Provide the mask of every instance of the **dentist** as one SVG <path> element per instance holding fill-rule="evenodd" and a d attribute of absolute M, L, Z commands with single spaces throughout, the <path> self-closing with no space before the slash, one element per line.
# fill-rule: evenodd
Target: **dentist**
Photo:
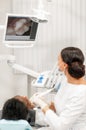
<path fill-rule="evenodd" d="M 61 86 L 56 95 L 54 101 L 54 106 L 53 104 L 54 112 L 51 108 L 50 110 L 50 106 L 40 98 L 39 99 L 36 95 L 34 96 L 32 101 L 36 104 L 40 106 L 47 120 L 49 125 L 51 128 L 51 130 L 86 130 L 86 81 L 84 77 L 85 75 L 85 74 L 84 55 L 80 49 L 76 47 L 67 47 L 63 49 L 62 48 L 61 52 L 58 57 L 58 66 L 60 70 L 64 72 L 64 74 L 66 77 L 66 83 L 62 86 Z"/>

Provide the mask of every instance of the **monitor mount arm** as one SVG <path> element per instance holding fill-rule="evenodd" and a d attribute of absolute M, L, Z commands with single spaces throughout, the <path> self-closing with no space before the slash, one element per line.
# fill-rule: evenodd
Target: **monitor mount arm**
<path fill-rule="evenodd" d="M 0 62 L 4 62 L 4 61 L 8 63 L 8 66 L 9 64 L 12 68 L 13 69 L 14 69 L 26 74 L 27 75 L 32 76 L 30 77 L 37 78 L 39 75 L 40 74 L 30 69 L 18 64 L 16 64 L 16 59 L 14 55 L 0 55 Z"/>

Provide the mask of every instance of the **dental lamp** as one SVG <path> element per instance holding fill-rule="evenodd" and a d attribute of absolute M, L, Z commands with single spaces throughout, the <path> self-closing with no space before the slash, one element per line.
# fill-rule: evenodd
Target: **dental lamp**
<path fill-rule="evenodd" d="M 39 23 L 44 23 L 48 22 L 48 20 L 46 16 L 47 15 L 49 15 L 49 13 L 43 10 L 39 9 L 33 9 L 33 10 L 35 13 L 34 17 L 32 17 L 32 20 Z"/>
<path fill-rule="evenodd" d="M 45 0 L 36 0 L 38 1 L 37 5 L 38 7 L 33 8 L 33 4 L 32 6 L 32 10 L 34 14 L 33 20 L 36 22 L 40 23 L 44 23 L 48 22 L 48 20 L 47 16 L 51 14 L 50 13 L 46 11 L 45 4 L 44 5 L 45 1 L 44 3 Z M 48 1 L 47 0 L 47 2 L 48 2 Z"/>

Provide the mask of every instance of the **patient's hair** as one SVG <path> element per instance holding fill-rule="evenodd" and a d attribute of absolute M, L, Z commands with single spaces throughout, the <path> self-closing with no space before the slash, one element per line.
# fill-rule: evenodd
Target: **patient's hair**
<path fill-rule="evenodd" d="M 28 113 L 28 109 L 25 104 L 21 101 L 17 100 L 19 99 L 12 98 L 10 99 L 8 99 L 5 103 L 2 110 L 2 119 L 13 120 L 17 120 L 22 119 L 26 120 L 27 118 Z"/>

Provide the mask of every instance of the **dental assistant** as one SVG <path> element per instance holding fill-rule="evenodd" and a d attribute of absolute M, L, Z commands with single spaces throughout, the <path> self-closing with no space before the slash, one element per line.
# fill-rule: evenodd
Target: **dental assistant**
<path fill-rule="evenodd" d="M 63 71 L 64 75 L 65 75 L 67 80 L 66 80 L 64 85 L 60 87 L 60 88 L 57 93 L 54 100 L 54 106 L 52 106 L 56 109 L 54 111 L 50 109 L 49 105 L 44 102 L 41 98 L 37 98 L 35 95 L 35 98 L 33 100 L 34 103 L 40 106 L 47 120 L 49 125 L 51 128 L 51 130 L 86 130 L 86 81 L 84 77 L 85 75 L 85 74 L 84 55 L 80 49 L 76 47 L 67 47 L 63 49 L 62 48 L 61 52 L 58 57 L 58 66 L 61 71 Z"/>

